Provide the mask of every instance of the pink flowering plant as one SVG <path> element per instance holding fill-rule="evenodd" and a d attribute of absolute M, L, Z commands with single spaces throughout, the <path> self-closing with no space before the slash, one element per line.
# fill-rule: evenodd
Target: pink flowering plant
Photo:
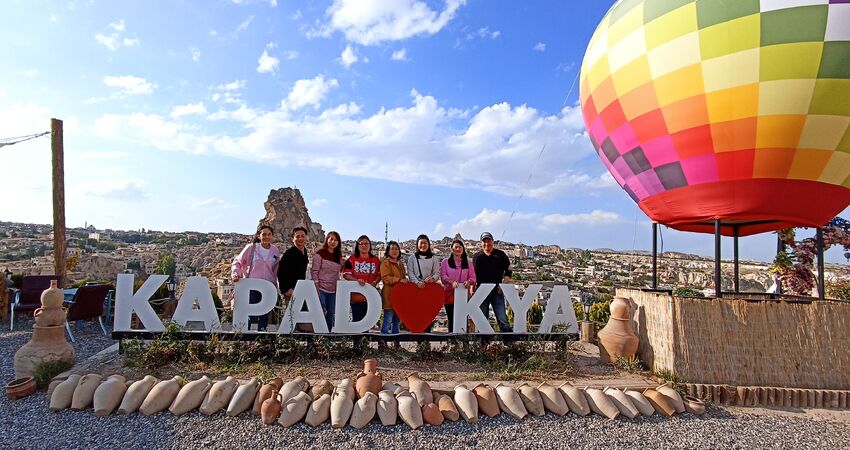
<path fill-rule="evenodd" d="M 778 231 L 778 235 L 784 244 L 784 250 L 778 253 L 770 270 L 777 274 L 784 289 L 791 294 L 809 296 L 816 285 L 816 280 L 814 272 L 814 262 L 817 252 L 817 243 L 815 238 L 807 238 L 799 241 L 795 240 L 795 229 L 791 228 Z M 824 240 L 824 251 L 836 244 L 842 245 L 845 251 L 850 250 L 850 222 L 837 217 L 822 228 Z"/>

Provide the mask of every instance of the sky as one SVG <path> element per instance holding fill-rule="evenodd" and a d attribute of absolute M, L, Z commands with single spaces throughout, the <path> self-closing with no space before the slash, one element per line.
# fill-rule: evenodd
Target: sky
<path fill-rule="evenodd" d="M 311 218 L 348 239 L 365 234 L 382 241 L 387 223 L 390 239 L 408 240 L 423 232 L 435 238 L 457 234 L 474 239 L 485 230 L 506 241 L 593 249 L 650 250 L 651 222 L 622 191 L 599 160 L 587 136 L 578 103 L 578 73 L 589 38 L 613 0 L 542 0 L 525 3 L 507 0 L 229 0 L 73 1 L 5 0 L 0 11 L 0 139 L 48 131 L 51 117 L 64 121 L 66 221 L 70 227 L 92 224 L 99 228 L 252 233 L 264 213 L 263 204 L 272 188 L 297 187 L 305 198 Z M 0 148 L 0 221 L 52 223 L 50 141 L 44 137 Z M 713 236 L 662 229 L 663 250 L 713 256 Z M 775 234 L 741 238 L 740 253 L 743 259 L 771 260 L 775 251 Z M 842 249 L 828 251 L 828 262 L 845 262 Z M 723 256 L 731 256 L 732 240 L 725 238 Z"/>

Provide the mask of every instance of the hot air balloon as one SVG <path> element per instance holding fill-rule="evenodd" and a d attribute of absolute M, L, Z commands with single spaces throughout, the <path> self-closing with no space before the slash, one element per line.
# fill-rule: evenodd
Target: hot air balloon
<path fill-rule="evenodd" d="M 588 133 L 598 155 L 618 183 L 652 220 L 685 231 L 714 232 L 718 220 L 724 235 L 742 236 L 785 228 L 821 226 L 850 205 L 850 0 L 621 0 L 614 4 L 593 34 L 584 57 L 580 77 L 580 102 Z"/>

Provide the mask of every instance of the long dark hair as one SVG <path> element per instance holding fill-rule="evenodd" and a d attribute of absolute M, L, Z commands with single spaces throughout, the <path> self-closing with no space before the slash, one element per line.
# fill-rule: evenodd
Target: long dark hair
<path fill-rule="evenodd" d="M 459 244 L 463 250 L 461 257 L 461 269 L 469 269 L 468 257 L 466 252 L 464 242 L 458 239 L 452 240 L 451 249 L 455 244 Z M 453 252 L 448 259 L 448 264 L 452 269 L 456 269 Z"/>
<path fill-rule="evenodd" d="M 326 253 L 331 253 L 328 247 L 328 240 L 332 235 L 336 237 L 338 244 L 332 253 L 334 261 L 339 262 L 342 260 L 342 250 L 341 252 L 342 243 L 340 235 L 335 231 L 329 231 L 327 234 L 324 242 L 322 248 Z"/>
<path fill-rule="evenodd" d="M 260 235 L 263 229 L 267 229 L 273 234 L 274 234 L 274 230 L 268 225 L 260 225 L 257 229 L 257 230 L 254 236 L 253 243 L 256 243 L 255 244 L 260 242 Z"/>
<path fill-rule="evenodd" d="M 421 234 L 417 237 L 415 245 L 417 249 L 415 253 L 418 256 L 424 256 L 425 258 L 429 258 L 433 257 L 433 253 L 430 240 L 427 235 Z M 423 252 L 418 250 L 418 242 L 423 239 L 427 241 L 428 247 L 427 251 Z"/>
<path fill-rule="evenodd" d="M 368 254 L 369 257 L 375 257 L 375 256 L 372 252 L 372 244 L 370 239 L 366 235 L 362 235 L 355 241 L 354 252 L 354 256 L 357 258 L 361 257 L 359 247 L 359 242 L 364 239 L 366 239 L 369 243 L 370 244 L 370 248 Z"/>
<path fill-rule="evenodd" d="M 396 246 L 399 250 L 399 254 L 398 259 L 400 260 L 401 256 L 401 252 L 400 245 L 395 241 L 389 241 L 386 246 L 384 257 L 388 259 L 390 258 L 390 249 L 392 246 Z"/>

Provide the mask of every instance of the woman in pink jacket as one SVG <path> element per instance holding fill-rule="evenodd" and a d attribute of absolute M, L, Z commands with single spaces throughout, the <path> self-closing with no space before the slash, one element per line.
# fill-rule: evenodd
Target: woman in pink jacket
<path fill-rule="evenodd" d="M 452 242 L 451 250 L 452 255 L 441 262 L 440 279 L 444 287 L 445 299 L 444 307 L 448 318 L 448 328 L 449 332 L 453 332 L 454 289 L 458 287 L 465 287 L 468 293 L 476 284 L 476 278 L 472 260 L 468 258 L 463 241 L 456 239 Z"/>
<path fill-rule="evenodd" d="M 336 287 L 339 280 L 343 262 L 341 248 L 341 239 L 339 234 L 334 231 L 330 231 L 326 236 L 325 242 L 320 250 L 313 255 L 311 269 L 311 277 L 316 284 L 319 294 L 320 301 L 323 308 L 329 333 L 332 329 L 335 321 Z"/>
<path fill-rule="evenodd" d="M 273 230 L 269 225 L 262 225 L 257 232 L 252 244 L 248 244 L 232 262 L 231 275 L 234 283 L 244 278 L 264 279 L 278 286 L 277 272 L 280 260 L 280 250 L 272 244 Z M 268 313 L 262 316 L 249 318 L 249 325 L 256 322 L 258 331 L 265 331 L 268 324 Z M 249 296 L 249 303 L 260 303 L 260 292 L 251 290 Z"/>

